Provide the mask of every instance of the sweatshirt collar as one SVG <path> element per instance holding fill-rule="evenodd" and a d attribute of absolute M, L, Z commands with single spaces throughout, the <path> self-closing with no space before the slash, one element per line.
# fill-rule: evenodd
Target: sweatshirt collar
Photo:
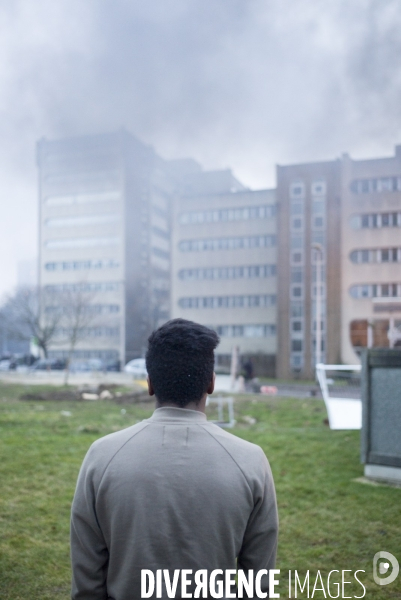
<path fill-rule="evenodd" d="M 177 407 L 161 407 L 156 409 L 152 415 L 149 420 L 153 422 L 172 421 L 185 422 L 202 422 L 207 421 L 207 417 L 203 412 Z"/>

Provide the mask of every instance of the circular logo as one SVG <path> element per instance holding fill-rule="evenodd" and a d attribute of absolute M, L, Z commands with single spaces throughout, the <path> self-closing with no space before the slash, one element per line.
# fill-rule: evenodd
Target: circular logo
<path fill-rule="evenodd" d="M 380 551 L 375 554 L 373 561 L 373 576 L 375 583 L 382 586 L 387 585 L 393 582 L 397 577 L 399 573 L 399 564 L 397 559 L 391 553 L 384 551 Z M 387 577 L 380 577 L 389 572 L 390 566 L 391 565 L 393 569 Z M 383 559 L 383 562 L 378 562 Z"/>

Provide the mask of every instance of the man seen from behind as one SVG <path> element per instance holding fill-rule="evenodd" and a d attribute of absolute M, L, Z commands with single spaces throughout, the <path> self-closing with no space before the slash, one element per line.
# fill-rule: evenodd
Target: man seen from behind
<path fill-rule="evenodd" d="M 212 394 L 214 387 L 214 351 L 219 342 L 218 335 L 210 329 L 190 321 L 175 319 L 162 326 L 150 336 L 146 359 L 149 393 L 156 396 L 156 408 L 151 418 L 97 440 L 90 448 L 81 467 L 72 507 L 71 530 L 71 552 L 73 576 L 72 600 L 139 600 L 142 596 L 141 571 L 168 570 L 173 581 L 174 571 L 187 569 L 191 571 L 241 569 L 247 572 L 274 569 L 276 555 L 278 523 L 274 484 L 269 464 L 261 448 L 229 433 L 206 419 L 205 410 L 207 395 Z M 262 577 L 262 590 L 268 592 L 268 577 Z M 163 581 L 161 598 L 174 597 L 168 595 Z M 181 597 L 181 589 L 178 585 L 175 598 Z"/>

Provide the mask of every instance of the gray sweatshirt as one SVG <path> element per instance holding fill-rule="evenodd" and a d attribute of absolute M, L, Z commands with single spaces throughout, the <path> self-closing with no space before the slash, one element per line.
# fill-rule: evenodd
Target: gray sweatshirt
<path fill-rule="evenodd" d="M 156 410 L 150 419 L 97 440 L 90 448 L 81 467 L 72 507 L 71 526 L 72 600 L 136 600 L 141 598 L 141 570 L 168 569 L 172 575 L 175 569 L 208 570 L 225 569 L 261 570 L 274 568 L 277 544 L 278 522 L 274 483 L 268 462 L 260 447 L 243 440 L 208 422 L 204 413 L 187 409 L 163 407 Z M 163 598 L 168 598 L 163 585 Z M 266 577 L 262 588 L 267 589 Z"/>

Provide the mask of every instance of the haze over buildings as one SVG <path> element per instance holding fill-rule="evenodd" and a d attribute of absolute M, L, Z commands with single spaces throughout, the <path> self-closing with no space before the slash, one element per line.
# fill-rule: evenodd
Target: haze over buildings
<path fill-rule="evenodd" d="M 204 171 L 193 159 L 166 161 L 128 132 L 122 130 L 115 133 L 78 137 L 52 141 L 42 139 L 38 144 L 40 236 L 39 243 L 39 285 L 49 293 L 82 291 L 88 294 L 88 309 L 102 316 L 101 322 L 90 326 L 74 351 L 73 358 L 124 362 L 144 355 L 149 334 L 172 316 L 191 318 L 215 328 L 223 338 L 217 354 L 228 364 L 233 343 L 240 344 L 243 353 L 262 354 L 261 368 L 274 374 L 276 327 L 276 208 L 274 191 L 249 191 L 228 170 Z M 54 343 L 49 354 L 52 358 L 67 358 L 68 344 Z M 44 306 L 44 311 L 55 311 L 57 306 Z"/>
<path fill-rule="evenodd" d="M 240 181 L 255 190 L 275 187 L 274 165 L 329 160 L 347 150 L 354 159 L 387 155 L 400 136 L 400 50 L 401 12 L 397 1 L 358 0 L 352 3 L 310 0 L 295 4 L 289 0 L 251 1 L 151 0 L 145 3 L 117 0 L 112 3 L 38 0 L 33 3 L 17 1 L 1 3 L 0 16 L 2 22 L 0 80 L 0 192 L 3 211 L 0 223 L 1 295 L 16 285 L 16 262 L 33 258 L 37 247 L 37 193 L 34 148 L 38 138 L 58 139 L 104 131 L 117 131 L 123 124 L 147 145 L 153 145 L 164 160 L 192 156 L 207 170 L 233 169 Z"/>
<path fill-rule="evenodd" d="M 124 362 L 144 355 L 149 332 L 170 318 L 181 317 L 204 323 L 218 332 L 222 340 L 217 352 L 218 362 L 228 366 L 234 345 L 245 356 L 251 357 L 260 373 L 286 378 L 294 376 L 313 377 L 315 361 L 355 363 L 361 348 L 368 345 L 389 346 L 387 334 L 391 317 L 384 303 L 390 301 L 392 310 L 401 314 L 400 244 L 401 210 L 401 153 L 398 145 L 394 157 L 353 161 L 347 154 L 335 160 L 277 167 L 277 189 L 249 190 L 228 170 L 206 171 L 192 158 L 167 162 L 130 133 L 122 130 L 114 133 L 38 142 L 40 225 L 39 264 L 40 285 L 52 292 L 81 289 L 92 293 L 91 308 L 104 317 L 101 325 L 93 326 L 74 351 L 74 358 L 98 358 Z M 68 349 L 52 348 L 51 356 L 65 358 Z M 317 341 L 320 335 L 321 347 L 317 354 Z M 317 261 L 316 244 L 322 260 Z"/>

